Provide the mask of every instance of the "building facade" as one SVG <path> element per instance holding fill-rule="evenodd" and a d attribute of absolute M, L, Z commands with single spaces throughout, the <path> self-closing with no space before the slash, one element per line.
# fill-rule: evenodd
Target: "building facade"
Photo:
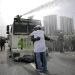
<path fill-rule="evenodd" d="M 64 31 L 64 34 L 74 34 L 74 30 L 73 19 L 68 17 L 60 16 L 60 29 Z"/>
<path fill-rule="evenodd" d="M 45 17 L 43 18 L 45 30 L 45 34 L 51 34 L 57 30 L 57 16 L 55 15 L 51 15 L 47 16 L 43 16 Z"/>
<path fill-rule="evenodd" d="M 68 17 L 62 16 L 52 15 L 48 15 L 50 16 L 44 16 L 43 20 L 44 24 L 45 34 L 53 34 L 57 31 L 59 30 L 64 32 L 63 33 L 67 35 L 72 34 L 74 34 L 74 28 L 73 19 Z"/>

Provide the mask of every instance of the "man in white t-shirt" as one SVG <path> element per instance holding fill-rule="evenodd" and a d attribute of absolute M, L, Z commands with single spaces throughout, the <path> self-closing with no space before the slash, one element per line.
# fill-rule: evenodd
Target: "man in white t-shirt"
<path fill-rule="evenodd" d="M 29 35 L 34 38 L 32 40 L 34 43 L 34 52 L 36 56 L 37 67 L 38 67 L 39 72 L 43 72 L 43 70 L 47 70 L 47 65 L 46 52 L 46 48 L 45 39 L 44 32 L 41 28 L 41 26 L 37 25 L 39 26 L 36 26 L 34 31 Z M 42 66 L 41 63 L 41 58 L 42 60 Z M 50 40 L 50 38 L 46 39 L 49 40 Z"/>

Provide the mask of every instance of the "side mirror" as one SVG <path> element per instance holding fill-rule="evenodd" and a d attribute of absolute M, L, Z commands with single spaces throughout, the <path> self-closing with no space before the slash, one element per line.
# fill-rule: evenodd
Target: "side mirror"
<path fill-rule="evenodd" d="M 6 32 L 6 34 L 9 34 L 9 32 Z"/>
<path fill-rule="evenodd" d="M 9 25 L 7 25 L 7 31 L 9 31 Z"/>
<path fill-rule="evenodd" d="M 5 33 L 9 34 L 9 25 L 7 25 L 7 32 Z"/>

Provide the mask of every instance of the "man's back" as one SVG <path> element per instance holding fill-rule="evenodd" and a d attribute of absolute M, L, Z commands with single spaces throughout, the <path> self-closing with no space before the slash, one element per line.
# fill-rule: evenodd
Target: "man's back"
<path fill-rule="evenodd" d="M 34 43 L 34 52 L 45 52 L 46 50 L 46 48 L 44 36 L 44 31 L 42 30 L 36 30 L 38 31 L 34 31 L 34 32 L 30 34 L 35 36 L 34 37 L 34 38 L 39 37 L 40 37 L 40 40 L 39 40 L 35 42 Z"/>

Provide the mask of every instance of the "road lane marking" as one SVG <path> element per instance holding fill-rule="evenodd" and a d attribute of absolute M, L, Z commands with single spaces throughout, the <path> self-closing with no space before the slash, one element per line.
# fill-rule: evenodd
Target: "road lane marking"
<path fill-rule="evenodd" d="M 75 56 L 75 55 L 71 55 L 74 56 Z"/>
<path fill-rule="evenodd" d="M 32 63 L 30 63 L 31 66 L 35 69 L 36 69 L 34 64 Z"/>

